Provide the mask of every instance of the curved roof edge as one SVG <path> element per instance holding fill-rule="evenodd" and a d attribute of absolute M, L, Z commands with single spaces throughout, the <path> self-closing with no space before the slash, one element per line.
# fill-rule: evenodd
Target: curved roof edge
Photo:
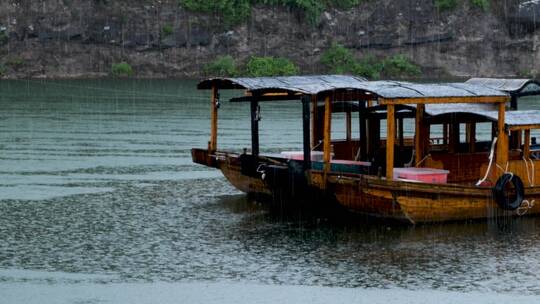
<path fill-rule="evenodd" d="M 486 86 L 467 83 L 441 83 L 437 84 L 402 82 L 400 81 L 368 81 L 363 78 L 351 76 L 337 75 L 320 75 L 317 76 L 260 77 L 256 78 L 214 78 L 203 81 L 198 84 L 198 89 L 211 89 L 213 85 L 220 89 L 245 89 L 252 92 L 261 91 L 285 91 L 303 94 L 308 94 L 313 95 L 325 92 L 354 90 L 372 94 L 376 97 L 392 99 L 422 98 L 483 97 L 509 97 L 508 93 L 504 91 Z"/>
<path fill-rule="evenodd" d="M 308 94 L 316 94 L 322 91 L 334 90 L 344 88 L 354 87 L 363 82 L 368 80 L 361 77 L 341 75 L 314 75 L 312 76 L 290 76 L 268 77 L 240 78 L 213 78 L 201 81 L 197 86 L 198 89 L 210 89 L 215 86 L 219 89 L 245 89 L 250 91 L 263 90 L 282 90 L 299 93 Z"/>
<path fill-rule="evenodd" d="M 429 116 L 434 117 L 452 114 L 471 114 L 483 117 L 494 122 L 498 121 L 498 111 L 492 110 L 489 105 L 474 105 L 456 104 L 452 107 L 445 105 L 430 105 L 426 106 L 426 112 Z M 540 125 L 540 110 L 521 110 L 519 111 L 507 111 L 505 114 L 505 124 L 510 127 L 528 126 L 535 125 Z"/>
<path fill-rule="evenodd" d="M 521 96 L 532 95 L 540 95 L 540 81 L 535 79 L 514 79 L 492 78 L 471 78 L 464 83 L 488 87 L 490 88 L 507 92 L 513 95 Z"/>

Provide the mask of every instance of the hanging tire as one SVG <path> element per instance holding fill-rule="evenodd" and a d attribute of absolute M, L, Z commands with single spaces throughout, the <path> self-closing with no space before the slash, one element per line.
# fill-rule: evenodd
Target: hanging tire
<path fill-rule="evenodd" d="M 520 207 L 524 199 L 524 185 L 521 179 L 516 175 L 506 173 L 498 179 L 494 188 L 493 189 L 493 195 L 495 200 L 499 207 L 505 210 L 515 210 Z M 507 192 L 506 187 L 509 182 L 513 185 L 515 192 L 514 196 L 509 196 Z"/>

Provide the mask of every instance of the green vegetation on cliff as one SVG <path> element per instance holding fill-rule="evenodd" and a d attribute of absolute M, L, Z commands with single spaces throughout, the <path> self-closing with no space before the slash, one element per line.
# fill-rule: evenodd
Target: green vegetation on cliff
<path fill-rule="evenodd" d="M 348 73 L 352 73 L 354 69 L 354 65 L 356 64 L 356 60 L 354 56 L 350 50 L 346 48 L 341 45 L 334 43 L 331 47 L 322 54 L 321 59 L 321 63 L 330 69 L 334 73 L 339 74 Z"/>
<path fill-rule="evenodd" d="M 460 4 L 465 3 L 458 0 L 433 0 L 434 6 L 440 11 L 450 11 L 456 9 Z M 490 0 L 469 0 L 470 4 L 473 8 L 477 8 L 483 11 L 485 11 L 489 9 L 490 5 Z"/>
<path fill-rule="evenodd" d="M 434 4 L 437 9 L 441 11 L 443 11 L 452 10 L 456 8 L 458 4 L 457 0 L 434 0 Z"/>
<path fill-rule="evenodd" d="M 294 63 L 287 59 L 277 57 L 262 57 L 252 56 L 243 67 L 239 68 L 234 59 L 230 56 L 222 56 L 207 64 L 203 68 L 205 76 L 218 77 L 247 76 L 252 77 L 275 76 L 287 76 L 299 74 L 299 68 Z"/>
<path fill-rule="evenodd" d="M 9 38 L 8 37 L 4 31 L 0 32 L 0 45 L 3 44 L 8 41 Z"/>
<path fill-rule="evenodd" d="M 226 25 L 231 25 L 239 23 L 246 20 L 249 16 L 253 5 L 260 4 L 283 6 L 293 9 L 297 9 L 303 12 L 306 18 L 311 24 L 315 24 L 323 10 L 329 7 L 335 7 L 343 9 L 348 9 L 360 3 L 365 0 L 178 0 L 180 6 L 192 11 L 196 12 L 213 13 L 218 14 Z"/>
<path fill-rule="evenodd" d="M 191 11 L 207 13 L 214 13 L 219 15 L 223 18 L 223 22 L 228 25 L 233 25 L 246 20 L 250 13 L 251 9 L 251 0 L 179 0 L 179 5 Z"/>
<path fill-rule="evenodd" d="M 330 48 L 323 53 L 321 57 L 321 63 L 329 69 L 332 73 L 343 74 L 352 74 L 365 77 L 371 79 L 378 79 L 382 76 L 390 78 L 399 77 L 414 77 L 420 75 L 420 68 L 403 55 L 395 55 L 382 59 L 378 59 L 372 56 L 368 56 L 360 59 L 355 58 L 352 51 L 338 44 L 333 44 Z"/>
<path fill-rule="evenodd" d="M 178 5 L 190 11 L 215 14 L 221 18 L 224 24 L 229 26 L 243 22 L 250 16 L 252 6 L 259 4 L 277 6 L 281 6 L 296 10 L 301 11 L 308 22 L 313 25 L 317 23 L 322 12 L 326 9 L 332 7 L 340 9 L 349 9 L 367 0 L 178 0 Z M 448 11 L 453 10 L 460 5 L 460 0 L 432 0 L 435 7 L 440 11 Z M 472 6 L 485 11 L 490 7 L 490 0 L 469 0 Z"/>
<path fill-rule="evenodd" d="M 254 56 L 247 62 L 244 75 L 252 77 L 273 76 L 287 76 L 299 74 L 299 70 L 297 66 L 289 60 L 284 58 L 264 57 L 256 57 Z"/>
<path fill-rule="evenodd" d="M 382 58 L 377 58 L 373 56 L 368 56 L 358 59 L 354 55 L 352 51 L 338 44 L 334 44 L 323 53 L 320 59 L 320 63 L 326 67 L 327 72 L 338 74 L 351 74 L 365 77 L 369 79 L 390 78 L 417 77 L 421 74 L 421 69 L 409 59 L 405 56 L 400 54 Z M 203 68 L 205 76 L 212 77 L 224 77 L 245 76 L 252 77 L 275 76 L 287 76 L 299 74 L 300 72 L 299 68 L 289 59 L 276 57 L 261 57 L 253 56 L 242 66 L 238 65 L 233 57 L 229 56 L 220 56 L 210 63 L 206 64 Z"/>
<path fill-rule="evenodd" d="M 232 77 L 237 75 L 238 73 L 235 61 L 231 56 L 220 56 L 213 61 L 207 64 L 203 68 L 204 74 L 208 76 L 219 77 Z"/>
<path fill-rule="evenodd" d="M 482 11 L 486 11 L 490 6 L 490 1 L 488 0 L 471 0 L 471 5 L 474 7 L 476 7 L 482 10 Z"/>
<path fill-rule="evenodd" d="M 14 57 L 6 61 L 6 65 L 11 67 L 14 69 L 16 69 L 20 67 L 24 64 L 24 59 L 20 57 Z"/>
<path fill-rule="evenodd" d="M 174 32 L 173 26 L 169 24 L 165 24 L 162 28 L 162 35 L 165 37 L 173 34 Z"/>
<path fill-rule="evenodd" d="M 408 59 L 406 56 L 399 54 L 400 55 L 395 55 L 387 58 L 382 61 L 382 74 L 386 77 L 415 77 L 420 75 L 421 71 L 419 67 Z"/>
<path fill-rule="evenodd" d="M 126 62 L 121 62 L 119 63 L 113 63 L 111 67 L 111 72 L 112 76 L 117 77 L 124 77 L 133 76 L 134 74 L 133 68 Z"/>

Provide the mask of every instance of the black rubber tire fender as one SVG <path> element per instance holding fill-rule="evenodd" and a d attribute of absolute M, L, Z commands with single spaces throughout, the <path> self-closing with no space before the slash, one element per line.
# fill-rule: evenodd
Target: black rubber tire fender
<path fill-rule="evenodd" d="M 516 175 L 505 173 L 498 179 L 494 188 L 493 189 L 493 196 L 495 200 L 499 207 L 505 210 L 515 210 L 520 207 L 524 199 L 524 185 L 520 177 Z M 506 190 L 506 185 L 511 182 L 515 190 L 515 197 L 508 197 Z"/>

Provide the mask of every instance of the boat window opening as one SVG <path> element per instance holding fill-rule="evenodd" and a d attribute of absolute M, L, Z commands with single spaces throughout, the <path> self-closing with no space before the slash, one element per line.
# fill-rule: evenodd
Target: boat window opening
<path fill-rule="evenodd" d="M 382 119 L 380 120 L 379 121 L 379 129 L 380 139 L 382 140 L 386 140 L 387 134 L 387 121 L 386 119 Z"/>
<path fill-rule="evenodd" d="M 491 131 L 492 127 L 492 123 L 490 122 L 479 122 L 481 123 L 476 123 L 476 132 L 475 141 L 476 139 L 475 146 L 475 152 L 489 152 L 493 138 L 492 137 L 492 133 Z"/>
<path fill-rule="evenodd" d="M 540 129 L 531 129 L 531 135 L 530 133 L 531 141 L 531 145 L 535 144 L 536 145 L 540 145 Z"/>
<path fill-rule="evenodd" d="M 537 140 L 538 137 L 534 136 L 533 135 L 532 129 L 531 131 L 530 150 L 530 158 L 534 160 L 540 160 L 540 144 Z"/>
<path fill-rule="evenodd" d="M 347 140 L 347 130 L 348 120 L 346 112 L 341 112 L 339 113 L 332 113 L 332 129 L 331 131 L 332 135 L 332 140 Z M 359 119 L 358 114 L 353 112 L 350 117 L 350 136 L 351 134 L 350 140 L 359 140 Z"/>
<path fill-rule="evenodd" d="M 509 141 L 509 147 L 510 151 L 522 151 L 522 131 L 520 130 L 515 130 L 517 131 L 512 131 L 510 132 Z"/>
<path fill-rule="evenodd" d="M 467 142 L 467 137 L 466 128 L 466 124 L 462 123 L 460 123 L 459 126 L 459 143 L 462 144 L 468 143 Z"/>
<path fill-rule="evenodd" d="M 259 147 L 260 153 L 267 155 L 278 154 L 283 151 L 302 151 L 303 147 L 302 132 L 302 112 L 301 103 L 286 103 L 278 101 L 271 101 L 269 102 L 260 102 L 259 105 Z M 236 116 L 230 117 L 231 124 L 238 128 L 243 128 L 245 131 L 245 139 L 249 141 L 248 148 L 251 143 L 250 130 L 250 117 L 244 120 L 237 118 L 241 116 L 236 112 Z M 250 108 L 249 103 L 238 103 L 245 106 L 240 110 L 245 116 L 249 115 Z M 272 116 L 274 119 L 267 119 Z M 279 130 L 277 132 L 270 130 Z"/>
<path fill-rule="evenodd" d="M 440 124 L 436 124 L 438 125 L 431 125 L 430 130 L 430 134 L 429 141 L 432 147 L 438 147 L 442 148 L 446 146 L 444 139 L 443 129 L 444 125 Z"/>
<path fill-rule="evenodd" d="M 360 144 L 359 116 L 358 112 L 351 112 L 350 115 L 345 112 L 332 113 L 331 146 L 333 155 L 333 159 L 348 160 L 357 160 L 360 154 L 359 150 Z M 322 150 L 320 148 L 315 150 Z"/>
<path fill-rule="evenodd" d="M 404 131 L 404 135 L 405 139 L 409 139 L 412 140 L 415 130 L 415 119 L 413 118 L 404 118 L 403 121 Z"/>
<path fill-rule="evenodd" d="M 480 123 L 440 124 L 430 124 L 429 151 L 452 153 L 470 153 L 485 152 L 489 150 L 492 139 L 491 135 L 492 123 L 490 122 L 484 122 Z"/>

